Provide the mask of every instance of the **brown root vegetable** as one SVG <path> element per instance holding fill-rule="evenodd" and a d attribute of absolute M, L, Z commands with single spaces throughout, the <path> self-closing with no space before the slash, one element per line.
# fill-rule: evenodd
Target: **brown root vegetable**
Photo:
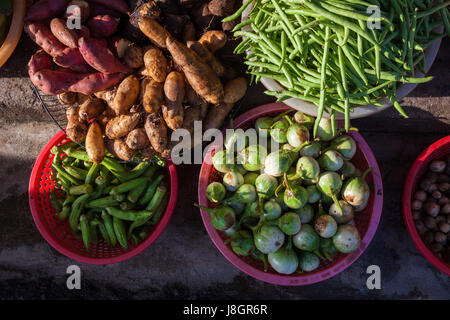
<path fill-rule="evenodd" d="M 188 105 L 192 107 L 197 107 L 200 111 L 200 118 L 202 119 L 206 116 L 209 105 L 205 100 L 196 93 L 188 83 L 186 83 L 186 90 L 185 99 Z"/>
<path fill-rule="evenodd" d="M 112 9 L 121 13 L 126 14 L 128 15 L 130 10 L 125 0 L 90 0 L 90 2 L 93 2 L 104 6 L 108 8 Z"/>
<path fill-rule="evenodd" d="M 225 72 L 225 69 L 221 62 L 203 45 L 200 42 L 196 41 L 188 41 L 187 44 L 188 48 L 192 49 L 193 51 L 197 53 L 197 55 L 207 63 L 219 77 L 223 76 Z"/>
<path fill-rule="evenodd" d="M 218 129 L 223 125 L 224 121 L 229 113 L 233 108 L 235 104 L 220 103 L 209 107 L 209 109 L 203 124 L 204 128 L 204 130 L 212 129 Z"/>
<path fill-rule="evenodd" d="M 78 44 L 78 35 L 74 29 L 69 29 L 67 26 L 67 22 L 59 18 L 53 18 L 50 23 L 50 29 L 53 35 L 63 44 L 70 48 L 77 48 Z"/>
<path fill-rule="evenodd" d="M 136 128 L 129 133 L 126 138 L 125 141 L 129 148 L 133 150 L 141 150 L 145 148 L 150 145 L 147 135 L 144 129 L 142 128 Z"/>
<path fill-rule="evenodd" d="M 211 51 L 213 53 L 220 49 L 224 47 L 227 42 L 227 37 L 225 33 L 221 31 L 215 30 L 205 32 L 198 41 Z"/>
<path fill-rule="evenodd" d="M 117 90 L 117 87 L 110 87 L 108 89 L 96 92 L 95 95 L 97 98 L 101 99 L 107 103 L 107 105 L 112 106 Z"/>
<path fill-rule="evenodd" d="M 76 142 L 80 142 L 85 139 L 87 132 L 87 122 L 79 118 L 79 107 L 72 107 L 67 109 L 66 113 L 68 122 L 66 129 L 66 134 L 71 140 Z"/>
<path fill-rule="evenodd" d="M 87 23 L 92 35 L 100 38 L 104 37 L 108 37 L 116 33 L 118 25 L 119 25 L 120 19 L 110 15 L 99 15 L 90 18 Z"/>
<path fill-rule="evenodd" d="M 189 83 L 195 91 L 207 101 L 211 103 L 218 103 L 222 100 L 224 92 L 222 84 L 219 78 L 214 72 L 206 63 L 202 61 L 196 53 L 181 43 L 172 38 L 167 38 L 167 48 L 170 52 L 175 63 L 181 67 Z"/>
<path fill-rule="evenodd" d="M 29 35 L 30 38 L 52 57 L 55 57 L 61 54 L 67 47 L 59 41 L 52 33 L 48 27 L 44 24 L 39 22 L 35 22 L 33 23 L 26 23 L 24 27 L 25 32 Z"/>
<path fill-rule="evenodd" d="M 80 118 L 85 120 L 89 120 L 96 117 L 102 113 L 105 109 L 105 105 L 102 100 L 101 100 L 97 98 L 88 98 L 80 107 L 79 114 Z"/>
<path fill-rule="evenodd" d="M 43 1 L 38 1 L 35 3 L 28 9 L 27 14 L 24 19 L 26 21 L 38 21 L 47 20 L 59 15 L 63 13 L 67 5 L 68 0 L 45 0 Z"/>
<path fill-rule="evenodd" d="M 142 95 L 141 102 L 146 112 L 150 113 L 159 112 L 163 103 L 164 99 L 163 90 L 164 84 L 160 82 L 153 80 L 146 81 L 142 81 L 143 90 Z"/>
<path fill-rule="evenodd" d="M 144 60 L 143 58 L 144 54 L 143 49 L 139 46 L 135 44 L 130 44 L 126 50 L 125 51 L 123 58 L 127 66 L 133 69 L 141 68 L 144 64 Z"/>
<path fill-rule="evenodd" d="M 80 18 L 82 23 L 88 19 L 88 18 L 90 14 L 90 7 L 88 2 L 81 0 L 73 0 L 68 3 L 67 8 L 65 15 L 66 19 L 76 19 Z"/>
<path fill-rule="evenodd" d="M 152 159 L 157 153 L 153 148 L 153 147 L 149 145 L 149 146 L 141 150 L 141 155 L 143 160 L 147 161 Z"/>
<path fill-rule="evenodd" d="M 136 101 L 139 95 L 140 85 L 139 81 L 136 76 L 130 75 L 122 81 L 118 88 L 111 107 L 113 108 L 117 115 L 121 115 L 127 113 L 130 108 Z"/>
<path fill-rule="evenodd" d="M 165 122 L 160 113 L 151 113 L 153 114 L 148 114 L 145 123 L 144 127 L 148 138 L 154 150 L 160 153 L 164 151 L 167 145 L 167 126 Z"/>
<path fill-rule="evenodd" d="M 247 90 L 247 81 L 244 77 L 240 77 L 230 81 L 225 85 L 224 90 L 224 102 L 227 103 L 235 103 L 244 97 L 245 94 Z"/>
<path fill-rule="evenodd" d="M 109 48 L 117 57 L 122 58 L 125 56 L 125 52 L 127 51 L 129 47 L 132 43 L 130 40 L 118 36 L 114 36 L 116 37 L 113 37 L 108 40 L 108 44 Z"/>
<path fill-rule="evenodd" d="M 122 115 L 114 118 L 110 120 L 106 126 L 105 131 L 106 136 L 111 139 L 117 139 L 125 136 L 136 127 L 138 123 L 140 118 L 140 114 L 132 114 L 128 115 Z"/>
<path fill-rule="evenodd" d="M 96 117 L 96 119 L 97 122 L 100 126 L 103 133 L 105 132 L 105 129 L 107 124 L 112 118 L 107 115 L 103 114 L 100 115 Z"/>
<path fill-rule="evenodd" d="M 195 41 L 196 39 L 196 30 L 194 24 L 190 21 L 188 21 L 184 26 L 182 37 L 182 39 L 183 43 L 187 43 L 189 41 Z"/>
<path fill-rule="evenodd" d="M 182 104 L 185 96 L 185 81 L 183 75 L 178 72 L 174 71 L 169 73 L 164 84 L 164 88 L 165 102 L 162 107 L 163 115 L 165 121 L 168 127 L 175 130 L 181 127 L 183 123 L 184 112 L 184 108 Z"/>
<path fill-rule="evenodd" d="M 183 123 L 182 127 L 187 130 L 188 130 L 191 135 L 191 138 L 194 139 L 194 122 L 196 121 L 200 121 L 202 118 L 202 111 L 199 107 L 193 106 L 189 106 L 184 112 L 184 116 Z"/>
<path fill-rule="evenodd" d="M 119 139 L 115 139 L 112 144 L 113 154 L 119 158 L 123 160 L 129 161 L 133 159 L 135 155 L 135 151 L 128 147 L 128 145 L 123 140 Z"/>
<path fill-rule="evenodd" d="M 93 71 L 93 70 L 86 62 L 80 52 L 78 48 L 66 48 L 61 54 L 53 58 L 53 61 L 59 66 L 65 68 L 69 68 L 76 72 L 81 73 L 87 73 Z"/>
<path fill-rule="evenodd" d="M 85 61 L 91 66 L 95 69 L 105 74 L 124 73 L 129 73 L 129 68 L 121 63 L 113 54 L 108 48 L 102 45 L 94 39 L 90 38 L 79 38 L 79 49 Z"/>
<path fill-rule="evenodd" d="M 141 31 L 157 46 L 161 48 L 166 48 L 166 39 L 169 35 L 166 29 L 165 29 L 151 16 L 147 15 L 147 11 L 149 6 L 151 6 L 151 2 L 143 5 L 141 9 L 138 12 L 138 26 Z"/>
<path fill-rule="evenodd" d="M 85 142 L 86 151 L 89 157 L 93 162 L 98 164 L 102 162 L 104 158 L 105 152 L 105 147 L 103 139 L 102 132 L 100 125 L 94 120 L 89 126 L 88 131 L 86 137 L 86 144 Z"/>
<path fill-rule="evenodd" d="M 235 19 L 237 20 L 222 22 L 222 31 L 227 32 L 229 32 L 234 29 L 239 22 L 239 20 Z"/>
<path fill-rule="evenodd" d="M 65 92 L 57 95 L 58 100 L 62 105 L 67 106 L 73 106 L 77 101 L 77 94 L 73 92 Z"/>
<path fill-rule="evenodd" d="M 198 1 L 199 0 L 179 0 L 179 2 L 182 8 L 185 9 L 189 9 L 193 7 Z"/>
<path fill-rule="evenodd" d="M 196 6 L 192 9 L 190 15 L 197 28 L 202 31 L 205 31 L 211 29 L 217 29 L 220 24 L 220 18 L 214 15 L 210 12 L 208 7 L 208 3 L 204 3 Z"/>
<path fill-rule="evenodd" d="M 144 63 L 147 70 L 147 74 L 156 81 L 160 82 L 164 82 L 168 73 L 169 69 L 167 60 L 162 51 L 157 48 L 152 46 L 145 52 L 144 57 Z"/>
<path fill-rule="evenodd" d="M 229 63 L 225 63 L 227 64 L 224 64 L 225 70 L 225 72 L 222 78 L 222 81 L 226 82 L 225 83 L 239 77 L 239 75 L 235 68 Z"/>
<path fill-rule="evenodd" d="M 211 0 L 208 4 L 208 8 L 211 13 L 216 16 L 223 17 L 231 15 L 233 12 L 234 7 L 235 3 L 235 0 Z"/>
<path fill-rule="evenodd" d="M 88 95 L 80 93 L 76 93 L 77 97 L 77 100 L 76 101 L 78 105 L 80 105 L 90 98 L 90 95 Z"/>

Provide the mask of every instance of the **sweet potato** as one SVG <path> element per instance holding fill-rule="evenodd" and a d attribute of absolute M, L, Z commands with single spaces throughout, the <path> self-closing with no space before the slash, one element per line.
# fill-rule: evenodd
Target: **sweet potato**
<path fill-rule="evenodd" d="M 125 141 L 129 148 L 133 150 L 140 150 L 145 148 L 150 145 L 150 143 L 146 134 L 145 130 L 142 128 L 136 128 L 129 133 L 126 138 Z"/>
<path fill-rule="evenodd" d="M 58 100 L 62 105 L 67 106 L 69 107 L 74 105 L 77 101 L 77 94 L 73 92 L 65 92 L 57 95 Z"/>
<path fill-rule="evenodd" d="M 102 162 L 104 158 L 105 154 L 105 147 L 103 139 L 102 132 L 100 125 L 94 120 L 89 126 L 87 134 L 85 143 L 86 151 L 89 157 L 93 162 L 98 164 Z"/>
<path fill-rule="evenodd" d="M 140 85 L 139 81 L 136 76 L 130 75 L 122 81 L 118 88 L 111 107 L 113 108 L 117 115 L 121 115 L 127 113 L 130 108 L 136 101 L 139 95 Z"/>
<path fill-rule="evenodd" d="M 183 123 L 182 127 L 187 130 L 188 130 L 191 135 L 192 139 L 194 138 L 194 122 L 197 121 L 202 120 L 202 119 L 201 115 L 202 111 L 199 107 L 191 106 L 187 108 L 186 108 L 184 112 L 184 116 Z"/>
<path fill-rule="evenodd" d="M 163 83 L 155 81 L 151 79 L 147 81 L 143 80 L 142 83 L 143 90 L 141 100 L 141 102 L 146 112 L 150 113 L 159 112 L 163 103 Z"/>
<path fill-rule="evenodd" d="M 101 99 L 95 98 L 92 97 L 88 99 L 80 106 L 79 115 L 80 118 L 85 120 L 89 120 L 96 117 L 102 113 L 105 109 L 105 105 Z"/>
<path fill-rule="evenodd" d="M 141 68 L 144 64 L 144 57 L 143 59 L 144 54 L 143 49 L 139 46 L 133 43 L 129 45 L 127 49 L 125 51 L 123 58 L 127 66 L 133 69 Z"/>
<path fill-rule="evenodd" d="M 81 22 L 83 22 L 87 20 L 90 14 L 90 6 L 88 2 L 87 1 L 79 0 L 73 0 L 68 3 L 66 12 L 65 13 L 65 18 L 68 19 L 73 19 L 80 18 Z M 75 6 L 73 7 L 70 6 Z"/>
<path fill-rule="evenodd" d="M 108 37 L 114 34 L 117 30 L 118 24 L 119 26 L 120 19 L 109 15 L 100 15 L 89 18 L 87 24 L 91 32 L 92 36 L 101 38 L 104 37 Z"/>
<path fill-rule="evenodd" d="M 165 101 L 162 107 L 163 116 L 167 126 L 173 130 L 175 130 L 181 127 L 183 123 L 184 112 L 184 108 L 182 104 L 185 94 L 185 81 L 183 75 L 178 72 L 174 71 L 169 73 L 164 84 Z"/>
<path fill-rule="evenodd" d="M 139 121 L 140 115 L 138 114 L 131 114 L 129 115 L 122 115 L 114 118 L 110 120 L 106 126 L 105 131 L 106 136 L 111 139 L 117 139 L 125 136 L 131 131 L 135 128 Z"/>
<path fill-rule="evenodd" d="M 38 22 L 34 22 L 30 23 L 26 23 L 24 27 L 25 31 L 33 41 L 37 44 L 46 52 L 53 57 L 57 56 L 63 52 L 66 46 L 59 41 L 51 32 L 49 28 L 45 24 Z"/>
<path fill-rule="evenodd" d="M 189 41 L 195 41 L 196 39 L 196 30 L 194 24 L 190 21 L 188 21 L 185 25 L 183 30 L 182 39 L 183 43 L 185 43 Z"/>
<path fill-rule="evenodd" d="M 92 2 L 91 1 L 89 5 L 90 7 L 90 14 L 91 16 L 104 15 L 109 15 L 114 17 L 119 18 L 125 14 L 110 8 L 98 3 Z"/>
<path fill-rule="evenodd" d="M 230 21 L 222 22 L 222 31 L 227 32 L 229 32 L 234 29 L 239 22 L 239 20 L 238 19 Z"/>
<path fill-rule="evenodd" d="M 48 94 L 54 95 L 69 91 L 87 94 L 91 94 L 95 92 L 103 90 L 116 84 L 125 76 L 119 73 L 109 75 L 97 72 L 97 73 L 78 74 L 66 69 L 52 70 L 48 69 L 44 69 L 30 75 L 30 78 L 34 85 L 35 85 L 44 92 Z"/>
<path fill-rule="evenodd" d="M 35 3 L 28 9 L 26 17 L 23 19 L 26 21 L 36 21 L 47 20 L 59 15 L 64 12 L 64 11 L 67 6 L 68 0 L 40 0 Z"/>
<path fill-rule="evenodd" d="M 195 91 L 207 101 L 211 103 L 219 103 L 223 97 L 223 87 L 221 81 L 211 68 L 206 63 L 202 61 L 194 51 L 172 38 L 167 38 L 167 48 L 170 52 L 175 63 L 181 67 L 189 83 Z"/>
<path fill-rule="evenodd" d="M 148 75 L 156 81 L 159 82 L 164 82 L 168 73 L 169 69 L 167 60 L 161 50 L 155 47 L 152 47 L 146 51 L 144 55 L 144 63 L 146 67 Z"/>
<path fill-rule="evenodd" d="M 160 113 L 152 113 L 147 115 L 144 127 L 148 138 L 153 148 L 158 152 L 163 152 L 167 145 L 167 126 L 165 122 Z"/>
<path fill-rule="evenodd" d="M 186 84 L 186 90 L 185 99 L 186 101 L 189 106 L 198 108 L 200 111 L 200 118 L 203 119 L 206 115 L 208 110 L 209 104 L 193 90 L 191 86 L 187 83 Z"/>
<path fill-rule="evenodd" d="M 107 115 L 103 114 L 99 115 L 96 118 L 97 123 L 100 125 L 102 132 L 104 132 L 107 124 L 112 118 Z"/>
<path fill-rule="evenodd" d="M 148 4 L 142 6 L 143 8 L 138 11 L 138 26 L 141 31 L 157 46 L 161 48 L 166 48 L 166 39 L 170 34 L 152 17 L 145 14 L 146 7 Z"/>
<path fill-rule="evenodd" d="M 77 104 L 80 105 L 90 98 L 92 96 L 81 93 L 76 93 L 77 95 Z"/>
<path fill-rule="evenodd" d="M 247 90 L 247 80 L 241 76 L 230 81 L 225 85 L 224 90 L 224 103 L 235 103 L 244 97 L 245 94 Z"/>
<path fill-rule="evenodd" d="M 103 46 L 96 40 L 91 38 L 79 38 L 79 49 L 85 61 L 91 66 L 95 69 L 105 74 L 124 73 L 129 73 L 129 68 L 121 63 L 113 54 L 107 47 Z"/>
<path fill-rule="evenodd" d="M 69 68 L 79 73 L 87 73 L 94 70 L 86 63 L 78 48 L 66 48 L 61 54 L 53 58 L 53 61 L 58 65 L 64 68 Z"/>
<path fill-rule="evenodd" d="M 107 144 L 108 150 L 116 157 L 126 161 L 129 161 L 133 159 L 135 154 L 135 151 L 128 147 L 128 146 L 123 140 L 119 139 L 114 139 L 116 140 L 110 140 Z"/>
<path fill-rule="evenodd" d="M 50 23 L 50 29 L 53 35 L 62 43 L 70 48 L 77 48 L 78 42 L 78 36 L 75 30 L 73 28 L 72 30 L 67 27 L 67 23 L 63 20 L 59 18 L 53 18 Z"/>
<path fill-rule="evenodd" d="M 220 49 L 224 47 L 227 41 L 227 37 L 225 33 L 221 31 L 215 30 L 205 32 L 198 41 L 202 44 L 209 50 L 213 53 Z"/>
<path fill-rule="evenodd" d="M 208 8 L 211 13 L 216 16 L 223 17 L 231 15 L 233 12 L 235 1 L 236 0 L 211 0 L 208 4 Z"/>
<path fill-rule="evenodd" d="M 203 123 L 204 129 L 205 130 L 211 129 L 211 128 L 215 129 L 219 129 L 223 124 L 224 121 L 229 113 L 233 108 L 235 104 L 220 103 L 215 105 L 209 107 L 209 109 L 207 115 Z"/>
<path fill-rule="evenodd" d="M 28 72 L 30 76 L 30 77 L 35 73 L 41 70 L 47 69 L 51 68 L 53 62 L 51 56 L 47 54 L 44 50 L 40 49 L 32 56 L 28 64 Z"/>
<path fill-rule="evenodd" d="M 137 113 L 142 114 L 140 113 L 144 112 L 143 106 L 140 104 L 136 104 L 134 105 L 130 108 L 129 113 Z"/>
<path fill-rule="evenodd" d="M 87 131 L 87 125 L 86 121 L 79 119 L 79 107 L 71 107 L 66 110 L 66 112 L 68 123 L 66 129 L 66 133 L 69 138 L 73 141 L 77 142 L 81 142 L 86 137 Z"/>
<path fill-rule="evenodd" d="M 219 77 L 223 76 L 225 72 L 225 69 L 221 62 L 203 45 L 200 42 L 196 41 L 188 41 L 187 44 L 188 48 L 189 48 L 196 52 L 200 58 L 204 60 L 213 70 Z"/>
<path fill-rule="evenodd" d="M 85 94 L 92 94 L 98 91 L 104 90 L 117 84 L 123 79 L 125 75 L 121 73 L 110 74 L 106 74 L 99 72 L 94 72 L 96 73 L 82 74 L 78 75 L 78 81 L 69 86 L 68 91 L 78 92 Z"/>
<path fill-rule="evenodd" d="M 90 0 L 90 2 L 92 2 L 97 3 L 106 7 L 114 10 L 124 14 L 129 14 L 129 8 L 125 0 Z"/>

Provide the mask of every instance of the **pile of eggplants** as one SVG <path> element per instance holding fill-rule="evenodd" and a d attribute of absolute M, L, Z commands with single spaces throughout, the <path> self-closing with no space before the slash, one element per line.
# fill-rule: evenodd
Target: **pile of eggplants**
<path fill-rule="evenodd" d="M 50 151 L 55 155 L 52 162 L 52 179 L 55 183 L 55 189 L 51 191 L 49 198 L 58 218 L 62 220 L 67 220 L 73 233 L 77 236 L 81 236 L 87 251 L 102 238 L 108 247 L 118 247 L 129 248 L 129 243 L 136 245 L 145 240 L 159 221 L 164 213 L 169 199 L 170 190 L 163 172 L 164 162 L 160 161 L 132 163 L 121 163 L 108 154 L 100 164 L 92 162 L 83 147 L 73 142 L 69 142 L 60 146 L 56 146 Z"/>
<path fill-rule="evenodd" d="M 328 119 L 322 118 L 319 124 L 317 138 L 312 139 L 313 126 L 316 119 L 300 112 L 294 113 L 290 111 L 274 117 L 262 117 L 256 120 L 255 128 L 260 138 L 264 136 L 268 142 L 250 145 L 238 130 L 230 137 L 226 137 L 223 149 L 213 155 L 213 166 L 222 176 L 222 181 L 214 181 L 207 186 L 206 195 L 209 201 L 209 208 L 195 204 L 209 213 L 213 226 L 227 237 L 226 242 L 237 255 L 248 256 L 263 263 L 266 272 L 269 265 L 278 273 L 283 274 L 310 272 L 319 267 L 321 259 L 331 261 L 340 253 L 348 253 L 358 249 L 360 242 L 360 235 L 352 219 L 367 206 L 370 196 L 370 190 L 365 178 L 370 168 L 361 173 L 351 161 L 357 150 L 357 144 L 351 136 L 346 134 Z"/>

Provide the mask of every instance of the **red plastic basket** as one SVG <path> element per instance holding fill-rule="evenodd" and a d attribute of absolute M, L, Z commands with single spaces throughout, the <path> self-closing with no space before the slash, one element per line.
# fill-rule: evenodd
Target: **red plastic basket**
<path fill-rule="evenodd" d="M 415 245 L 426 259 L 443 272 L 450 276 L 450 266 L 434 254 L 425 244 L 422 240 L 416 229 L 412 214 L 411 205 L 412 195 L 415 190 L 421 178 L 426 171 L 430 162 L 437 159 L 441 159 L 450 154 L 450 136 L 448 136 L 439 140 L 430 146 L 424 151 L 420 155 L 413 164 L 409 172 L 407 177 L 403 194 L 403 214 L 406 225 L 409 232 Z"/>
<path fill-rule="evenodd" d="M 83 263 L 96 264 L 108 264 L 120 262 L 132 258 L 147 248 L 160 236 L 170 220 L 176 205 L 178 186 L 177 173 L 174 165 L 170 160 L 166 161 L 167 175 L 170 180 L 170 197 L 168 205 L 165 212 L 160 221 L 154 228 L 147 239 L 137 245 L 131 245 L 127 250 L 120 247 L 112 248 L 106 245 L 103 239 L 93 246 L 89 252 L 87 252 L 81 239 L 76 237 L 71 231 L 67 220 L 63 221 L 59 220 L 49 200 L 49 193 L 56 186 L 51 179 L 51 164 L 54 156 L 50 151 L 53 146 L 63 144 L 69 140 L 64 132 L 58 132 L 48 143 L 43 149 L 36 161 L 31 174 L 29 185 L 29 203 L 33 218 L 38 229 L 43 237 L 51 246 L 62 254 L 70 258 Z"/>
<path fill-rule="evenodd" d="M 290 286 L 297 286 L 306 285 L 322 281 L 332 277 L 343 271 L 355 261 L 368 246 L 376 231 L 381 217 L 383 200 L 383 191 L 381 175 L 374 155 L 365 141 L 359 133 L 353 131 L 349 132 L 358 144 L 358 150 L 352 161 L 358 169 L 363 170 L 368 167 L 374 168 L 367 176 L 366 180 L 371 187 L 372 193 L 367 208 L 355 216 L 354 222 L 361 235 L 361 244 L 357 250 L 349 254 L 340 254 L 331 262 L 322 261 L 318 269 L 313 272 L 297 275 L 282 275 L 271 269 L 264 273 L 262 262 L 257 262 L 250 258 L 236 255 L 224 242 L 226 238 L 224 234 L 214 228 L 206 211 L 201 210 L 201 215 L 206 229 L 212 241 L 223 255 L 236 267 L 245 273 L 259 280 L 274 284 Z M 253 127 L 255 120 L 260 117 L 269 115 L 273 116 L 290 109 L 284 103 L 272 103 L 255 108 L 237 118 L 234 122 L 235 127 L 245 129 Z M 221 177 L 211 164 L 212 148 L 210 148 L 207 153 L 200 172 L 198 191 L 199 203 L 203 206 L 210 206 L 206 196 L 206 189 L 208 184 L 214 181 L 219 181 Z"/>

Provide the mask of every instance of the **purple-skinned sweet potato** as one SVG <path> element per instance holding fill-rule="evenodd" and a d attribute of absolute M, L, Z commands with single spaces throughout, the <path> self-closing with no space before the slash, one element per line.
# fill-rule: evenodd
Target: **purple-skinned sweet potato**
<path fill-rule="evenodd" d="M 35 3 L 28 9 L 27 14 L 24 19 L 24 21 L 38 21 L 47 20 L 59 15 L 63 13 L 68 4 L 68 0 L 40 0 Z"/>
<path fill-rule="evenodd" d="M 76 48 L 78 44 L 78 35 L 75 29 L 70 29 L 67 27 L 67 23 L 62 19 L 58 18 L 53 18 L 50 23 L 50 29 L 52 33 L 59 41 L 65 45 L 70 48 Z"/>
<path fill-rule="evenodd" d="M 40 49 L 32 56 L 28 64 L 28 72 L 30 76 L 39 71 L 44 69 L 48 69 L 51 68 L 53 62 L 51 56 L 47 54 L 44 50 Z"/>
<path fill-rule="evenodd" d="M 67 47 L 59 41 L 51 32 L 49 28 L 45 24 L 38 22 L 33 22 L 31 23 L 26 23 L 24 27 L 25 32 L 29 35 L 32 40 L 37 44 L 46 52 L 53 57 L 60 55 Z"/>
<path fill-rule="evenodd" d="M 76 72 L 81 73 L 87 73 L 93 70 L 86 62 L 80 52 L 78 48 L 66 48 L 61 54 L 53 58 L 54 63 L 64 68 L 69 68 Z"/>
<path fill-rule="evenodd" d="M 97 40 L 90 38 L 79 38 L 79 48 L 82 55 L 85 61 L 92 67 L 98 71 L 106 74 L 123 73 L 128 73 L 130 69 L 126 66 L 121 63 L 107 47 L 102 45 Z"/>
<path fill-rule="evenodd" d="M 118 11 L 112 9 L 103 5 L 99 4 L 100 3 L 91 2 L 90 5 L 90 15 L 92 16 L 105 15 L 109 15 L 114 17 L 119 18 L 124 15 L 124 14 Z"/>
<path fill-rule="evenodd" d="M 114 34 L 117 30 L 120 20 L 120 18 L 117 18 L 110 15 L 99 15 L 90 18 L 87 23 L 93 37 L 108 37 Z"/>

